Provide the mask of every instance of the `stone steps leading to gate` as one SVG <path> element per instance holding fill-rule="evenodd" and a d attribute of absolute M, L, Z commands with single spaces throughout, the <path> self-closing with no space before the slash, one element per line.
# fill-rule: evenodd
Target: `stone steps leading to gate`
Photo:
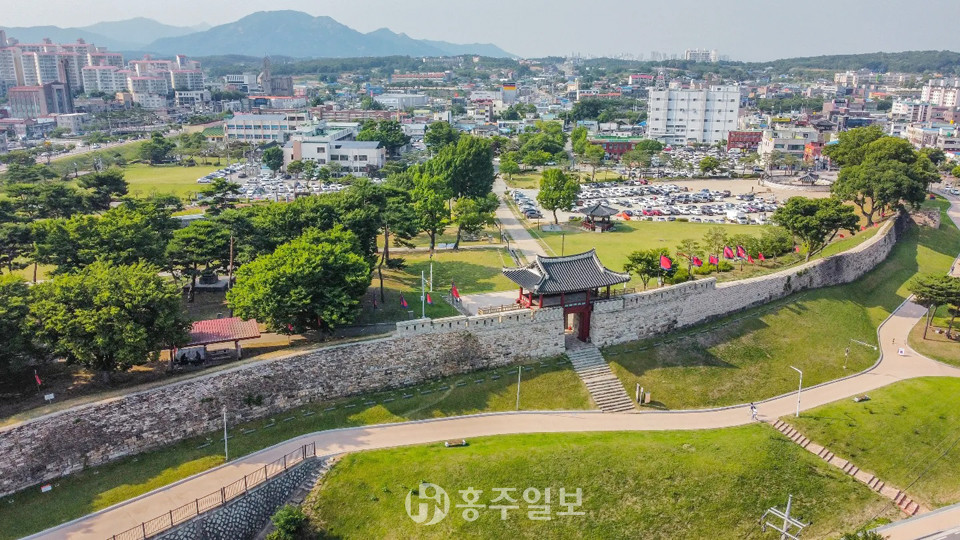
<path fill-rule="evenodd" d="M 574 350 L 568 351 L 567 356 L 576 372 L 583 382 L 597 406 L 604 412 L 624 412 L 636 410 L 633 402 L 627 394 L 620 381 L 612 372 L 599 350 L 593 346 L 585 345 Z"/>

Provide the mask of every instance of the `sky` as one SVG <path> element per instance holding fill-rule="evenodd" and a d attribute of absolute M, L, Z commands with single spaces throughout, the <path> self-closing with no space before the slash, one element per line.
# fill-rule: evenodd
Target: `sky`
<path fill-rule="evenodd" d="M 177 26 L 190 26 L 203 22 L 215 25 L 231 22 L 255 11 L 289 9 L 327 16 L 364 33 L 383 27 L 415 37 L 460 43 L 475 42 L 493 43 L 510 52 L 525 57 L 578 54 L 585 56 L 642 55 L 649 60 L 651 51 L 680 54 L 687 48 L 712 48 L 734 60 L 755 61 L 790 57 L 867 52 L 942 49 L 960 51 L 960 34 L 953 25 L 960 19 L 960 0 L 808 0 L 801 2 L 766 0 L 484 0 L 478 2 L 462 0 L 211 0 L 118 1 L 114 0 L 46 0 L 34 4 L 20 0 L 0 0 L 0 23 L 4 26 L 49 26 L 74 27 L 141 16 Z"/>

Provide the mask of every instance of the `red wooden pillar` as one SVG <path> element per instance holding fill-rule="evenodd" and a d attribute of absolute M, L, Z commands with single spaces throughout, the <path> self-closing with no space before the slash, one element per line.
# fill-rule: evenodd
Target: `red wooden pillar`
<path fill-rule="evenodd" d="M 543 295 L 542 292 L 539 296 L 538 305 L 538 307 L 542 308 L 543 306 Z"/>
<path fill-rule="evenodd" d="M 522 287 L 520 287 L 519 290 L 517 303 L 520 304 L 522 303 L 523 294 L 522 293 Z"/>
<path fill-rule="evenodd" d="M 561 307 L 565 307 L 565 296 L 563 292 L 561 292 Z"/>

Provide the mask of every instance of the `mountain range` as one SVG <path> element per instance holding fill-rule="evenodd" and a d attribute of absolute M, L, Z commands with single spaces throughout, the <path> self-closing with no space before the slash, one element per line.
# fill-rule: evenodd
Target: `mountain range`
<path fill-rule="evenodd" d="M 47 37 L 56 42 L 72 43 L 79 38 L 114 51 L 147 52 L 162 55 L 184 54 L 192 56 L 236 54 L 254 56 L 279 55 L 298 58 L 351 57 L 400 55 L 417 56 L 442 56 L 472 54 L 494 57 L 513 57 L 509 53 L 492 44 L 455 44 L 442 41 L 420 40 L 383 28 L 364 34 L 325 16 L 315 17 L 303 12 L 284 10 L 253 13 L 231 23 L 210 27 L 204 24 L 192 27 L 171 26 L 144 18 L 99 23 L 85 27 L 63 28 L 52 26 L 20 27 L 0 27 L 22 43 L 36 43 Z"/>

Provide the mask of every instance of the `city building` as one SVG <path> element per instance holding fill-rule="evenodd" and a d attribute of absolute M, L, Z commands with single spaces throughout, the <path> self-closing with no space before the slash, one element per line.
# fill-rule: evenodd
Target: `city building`
<path fill-rule="evenodd" d="M 931 147 L 940 149 L 945 152 L 954 153 L 960 152 L 960 135 L 957 124 L 917 123 L 907 125 L 903 132 L 903 136 L 912 144 L 917 148 Z"/>
<path fill-rule="evenodd" d="M 712 144 L 727 139 L 728 132 L 736 128 L 740 107 L 740 89 L 737 85 L 721 86 L 717 85 L 699 89 L 687 89 L 675 88 L 650 90 L 648 101 L 648 136 L 670 145 L 684 145 L 690 142 L 708 143 Z"/>
<path fill-rule="evenodd" d="M 391 75 L 390 78 L 391 82 L 421 81 L 438 82 L 446 82 L 451 76 L 451 72 L 427 72 L 423 73 L 396 73 Z"/>
<path fill-rule="evenodd" d="M 807 143 L 820 141 L 820 134 L 815 128 L 807 127 L 784 127 L 782 128 L 764 130 L 758 151 L 762 159 L 766 162 L 774 152 L 792 155 L 800 159 L 804 157 Z"/>
<path fill-rule="evenodd" d="M 920 100 L 923 102 L 955 109 L 960 103 L 960 80 L 956 79 L 950 80 L 942 80 L 930 81 L 922 88 Z"/>
<path fill-rule="evenodd" d="M 7 93 L 12 117 L 23 119 L 34 119 L 52 114 L 65 114 L 74 112 L 72 96 L 66 83 L 48 83 L 41 86 L 22 86 L 10 88 Z"/>
<path fill-rule="evenodd" d="M 83 126 L 90 120 L 90 115 L 86 113 L 68 113 L 64 114 L 56 114 L 56 121 L 57 127 L 62 127 L 67 129 L 74 134 L 79 134 L 84 131 Z"/>
<path fill-rule="evenodd" d="M 685 49 L 683 60 L 697 62 L 710 62 L 714 63 L 718 62 L 720 58 L 718 52 L 715 50 L 701 49 Z"/>
<path fill-rule="evenodd" d="M 747 153 L 757 151 L 764 134 L 761 130 L 746 130 L 744 131 L 732 131 L 728 132 L 727 141 L 727 151 L 735 148 Z"/>
<path fill-rule="evenodd" d="M 898 100 L 893 103 L 890 112 L 890 118 L 895 121 L 914 122 L 936 122 L 943 121 L 944 117 L 953 107 L 932 104 L 928 102 L 911 100 Z"/>
<path fill-rule="evenodd" d="M 283 147 L 285 166 L 296 160 L 310 160 L 322 165 L 338 164 L 344 172 L 356 175 L 366 175 L 384 166 L 386 162 L 386 151 L 379 141 L 355 141 L 359 125 L 355 123 L 329 123 L 323 122 L 306 128 L 302 128 L 292 135 Z"/>
<path fill-rule="evenodd" d="M 516 103 L 517 99 L 517 84 L 514 82 L 508 82 L 503 84 L 501 88 L 500 99 L 504 105 L 510 105 Z"/>
<path fill-rule="evenodd" d="M 428 103 L 428 96 L 421 94 L 408 94 L 386 93 L 374 97 L 373 99 L 388 109 L 396 109 L 401 110 L 413 107 L 426 106 Z"/>
<path fill-rule="evenodd" d="M 623 154 L 634 149 L 637 144 L 644 139 L 637 137 L 596 136 L 588 138 L 590 144 L 594 144 L 603 147 L 607 159 L 614 159 L 619 160 Z"/>
<path fill-rule="evenodd" d="M 227 140 L 238 140 L 256 143 L 278 142 L 282 143 L 303 124 L 308 124 L 303 115 L 283 113 L 285 114 L 238 114 L 224 121 L 224 134 Z"/>
<path fill-rule="evenodd" d="M 402 117 L 404 113 L 395 111 L 379 110 L 355 109 L 337 109 L 331 104 L 325 104 L 321 106 L 312 108 L 311 107 L 310 111 L 316 120 L 326 121 L 345 122 L 360 121 L 369 119 L 384 120 L 398 119 L 398 117 Z"/>

